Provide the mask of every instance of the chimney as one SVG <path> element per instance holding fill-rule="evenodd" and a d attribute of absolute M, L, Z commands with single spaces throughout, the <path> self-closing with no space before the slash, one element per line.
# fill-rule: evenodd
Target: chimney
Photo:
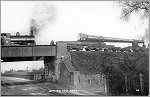
<path fill-rule="evenodd" d="M 31 30 L 30 33 L 31 36 L 34 36 L 34 31 Z"/>

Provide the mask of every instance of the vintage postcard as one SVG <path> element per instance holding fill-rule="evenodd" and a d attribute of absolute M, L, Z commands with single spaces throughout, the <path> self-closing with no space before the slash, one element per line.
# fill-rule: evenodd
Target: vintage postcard
<path fill-rule="evenodd" d="M 1 96 L 148 96 L 149 94 L 149 22 L 149 1 L 108 1 L 96 1 L 98 0 L 90 1 L 84 1 L 79 1 L 1 1 Z"/>

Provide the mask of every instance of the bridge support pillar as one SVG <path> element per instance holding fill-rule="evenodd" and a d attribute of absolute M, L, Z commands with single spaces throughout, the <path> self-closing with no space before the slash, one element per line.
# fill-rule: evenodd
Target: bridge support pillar
<path fill-rule="evenodd" d="M 44 77 L 46 81 L 54 81 L 54 75 L 53 77 L 55 70 L 54 63 L 55 57 L 44 57 Z"/>
<path fill-rule="evenodd" d="M 67 53 L 68 53 L 67 48 L 67 43 L 63 42 L 57 42 L 56 47 L 57 45 L 57 60 L 55 62 L 55 72 L 56 78 L 58 81 L 60 74 L 60 64 L 62 60 L 62 57 L 66 57 Z"/>
<path fill-rule="evenodd" d="M 78 76 L 79 78 L 79 72 L 73 69 L 75 68 L 72 66 L 70 53 L 68 52 L 67 47 L 67 43 L 65 42 L 57 42 L 57 60 L 55 62 L 55 72 L 56 80 L 57 80 L 59 85 L 72 86 L 78 83 L 79 81 Z"/>

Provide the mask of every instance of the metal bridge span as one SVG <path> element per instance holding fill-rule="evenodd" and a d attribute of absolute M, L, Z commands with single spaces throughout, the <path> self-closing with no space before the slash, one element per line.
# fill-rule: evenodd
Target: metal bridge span
<path fill-rule="evenodd" d="M 57 45 L 2 45 L 1 48 L 1 60 L 3 60 L 3 62 L 18 61 L 35 61 L 40 59 L 44 57 L 55 57 L 61 54 L 63 50 L 63 49 L 67 50 L 67 46 L 73 46 L 71 45 L 80 46 L 95 45 L 99 45 L 99 43 L 88 42 L 84 42 L 68 41 L 60 41 L 55 44 Z M 61 45 L 65 43 L 66 44 L 65 46 Z"/>
<path fill-rule="evenodd" d="M 38 60 L 43 57 L 50 57 L 54 56 L 52 57 L 56 56 L 56 45 L 51 46 L 53 45 L 18 45 L 14 46 L 8 45 L 10 46 L 1 46 L 1 58 L 4 62 L 7 61 L 7 62 L 10 61 L 31 61 Z"/>

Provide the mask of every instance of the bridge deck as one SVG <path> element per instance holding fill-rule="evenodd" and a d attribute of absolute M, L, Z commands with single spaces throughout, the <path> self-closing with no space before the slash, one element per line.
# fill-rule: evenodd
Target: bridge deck
<path fill-rule="evenodd" d="M 14 46 L 8 45 L 10 46 L 1 46 L 1 58 L 12 57 L 31 57 L 46 56 L 55 56 L 56 54 L 56 45 L 51 46 L 53 45 L 20 45 Z"/>

